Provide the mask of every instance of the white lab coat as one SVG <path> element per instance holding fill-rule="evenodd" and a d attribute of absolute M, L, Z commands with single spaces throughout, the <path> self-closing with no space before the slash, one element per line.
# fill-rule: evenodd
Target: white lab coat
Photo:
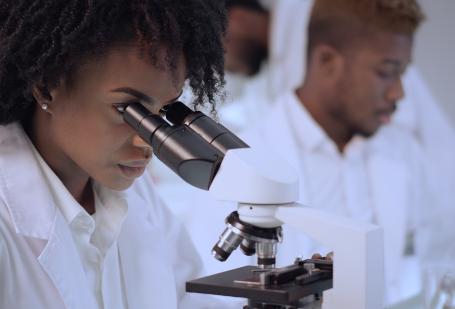
<path fill-rule="evenodd" d="M 41 171 L 32 153 L 31 144 L 18 123 L 6 126 L 0 126 L 0 308 L 54 308 L 85 309 L 98 308 L 93 294 L 89 292 L 84 271 L 67 223 L 62 214 L 54 203 Z M 184 292 L 184 282 L 195 277 L 200 263 L 186 231 L 170 214 L 154 193 L 153 186 L 149 181 L 149 177 L 142 177 L 135 182 L 132 187 L 123 193 L 128 205 L 128 212 L 118 239 L 118 247 L 121 264 L 122 279 L 128 308 L 208 308 L 209 306 L 197 305 L 191 302 L 192 297 Z M 116 308 L 123 308 L 122 303 Z"/>

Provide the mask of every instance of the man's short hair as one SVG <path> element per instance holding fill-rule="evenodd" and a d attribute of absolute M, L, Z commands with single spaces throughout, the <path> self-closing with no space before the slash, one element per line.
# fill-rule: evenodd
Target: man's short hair
<path fill-rule="evenodd" d="M 424 18 L 423 12 L 416 0 L 315 0 L 310 19 L 308 30 L 308 58 L 316 46 L 322 44 L 327 44 L 340 50 L 346 47 L 351 46 L 360 39 L 368 38 L 373 33 L 378 31 L 403 34 L 412 36 Z"/>

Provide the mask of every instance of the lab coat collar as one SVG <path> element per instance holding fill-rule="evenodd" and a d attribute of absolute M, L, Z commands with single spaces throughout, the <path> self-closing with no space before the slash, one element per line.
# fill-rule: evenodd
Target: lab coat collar
<path fill-rule="evenodd" d="M 292 132 L 287 115 L 286 116 L 287 111 L 285 107 L 285 103 L 289 96 L 284 96 L 273 106 L 269 115 L 259 128 L 259 132 L 253 131 L 251 136 L 248 137 L 256 142 L 256 136 L 264 136 L 263 140 L 268 141 L 273 141 L 272 150 L 286 160 L 293 166 L 299 166 L 299 157 L 298 157 L 296 141 L 294 137 L 295 134 Z"/>
<path fill-rule="evenodd" d="M 4 198 L 7 204 L 16 232 L 25 236 L 47 240 L 51 234 L 56 216 L 56 208 L 51 194 L 45 184 L 38 181 L 44 179 L 42 172 L 39 168 L 31 148 L 34 147 L 21 127 L 17 122 L 6 126 L 0 126 L 0 193 Z"/>
<path fill-rule="evenodd" d="M 97 302 L 94 294 L 90 291 L 90 287 L 86 284 L 87 280 L 85 273 L 76 248 L 72 240 L 71 232 L 64 218 L 61 213 L 57 211 L 55 218 L 53 229 L 47 244 L 37 259 L 54 284 L 67 308 L 86 308 L 88 309 L 97 307 Z"/>
<path fill-rule="evenodd" d="M 0 191 L 6 202 L 17 233 L 30 238 L 31 244 L 39 239 L 47 240 L 41 252 L 37 253 L 37 259 L 54 284 L 67 308 L 96 308 L 96 301 L 90 292 L 88 286 L 82 283 L 86 282 L 85 274 L 76 249 L 67 223 L 62 215 L 55 205 L 51 194 L 46 185 L 41 180 L 45 179 L 33 154 L 32 148 L 33 146 L 20 125 L 16 123 L 0 127 Z"/>
<path fill-rule="evenodd" d="M 320 151 L 322 149 L 332 154 L 339 155 L 339 151 L 335 143 L 327 134 L 321 126 L 317 122 L 299 99 L 294 91 L 287 96 L 284 102 L 288 121 L 289 120 L 296 143 L 302 150 L 312 152 Z M 352 156 L 361 155 L 365 148 L 367 142 L 365 138 L 358 135 L 356 135 L 349 141 L 344 150 L 344 155 Z"/>
<path fill-rule="evenodd" d="M 294 168 L 300 166 L 301 162 L 299 155 L 296 138 L 289 123 L 288 111 L 286 107 L 286 100 L 290 99 L 289 94 L 280 98 L 272 108 L 262 125 L 257 128 L 257 130 L 252 130 L 246 137 L 247 142 L 253 142 L 252 146 L 256 143 L 263 144 L 265 140 L 272 151 L 278 155 Z M 299 182 L 300 193 L 299 202 L 305 204 L 309 202 L 305 177 L 300 177 Z"/>
<path fill-rule="evenodd" d="M 314 119 L 297 96 L 295 92 L 293 92 L 286 96 L 284 101 L 288 116 L 288 120 L 293 130 L 292 134 L 293 134 L 300 147 L 310 151 L 314 151 L 326 144 L 333 144 L 327 135 L 317 122 Z"/>
<path fill-rule="evenodd" d="M 120 261 L 130 261 L 121 265 L 126 297 L 129 308 L 177 308 L 177 294 L 175 282 L 168 274 L 181 271 L 180 269 L 174 270 L 170 263 L 162 263 L 171 259 L 168 248 L 174 244 L 167 244 L 167 236 L 160 227 L 164 222 L 157 223 L 155 218 L 144 215 L 144 208 L 151 204 L 140 194 L 128 194 L 128 213 L 124 223 L 127 228 L 124 228 L 119 236 L 118 243 L 120 257 Z M 166 297 L 157 298 L 155 294 L 149 291 L 165 291 Z M 169 221 L 163 224 L 171 224 Z"/>

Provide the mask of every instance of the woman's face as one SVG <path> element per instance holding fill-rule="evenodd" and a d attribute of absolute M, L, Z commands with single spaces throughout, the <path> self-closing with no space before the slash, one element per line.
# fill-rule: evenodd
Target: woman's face
<path fill-rule="evenodd" d="M 34 130 L 41 130 L 41 134 L 35 131 L 34 135 L 46 140 L 37 143 L 44 145 L 46 149 L 39 149 L 49 164 L 64 183 L 74 177 L 87 176 L 114 190 L 123 190 L 129 187 L 143 172 L 151 156 L 151 149 L 123 120 L 121 114 L 117 111 L 116 106 L 133 102 L 140 102 L 149 107 L 152 112 L 157 113 L 162 106 L 178 98 L 182 90 L 186 69 L 182 54 L 179 59 L 176 72 L 172 73 L 169 69 L 153 65 L 139 54 L 138 48 L 133 47 L 112 48 L 103 58 L 92 60 L 81 66 L 68 85 L 64 84 L 50 91 L 52 97 L 47 111 L 37 110 L 42 119 Z M 164 51 L 157 56 L 164 59 Z"/>

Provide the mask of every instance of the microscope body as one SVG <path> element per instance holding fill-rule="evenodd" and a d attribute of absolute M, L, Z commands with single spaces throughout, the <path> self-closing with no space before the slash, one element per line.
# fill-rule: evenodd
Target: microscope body
<path fill-rule="evenodd" d="M 122 110 L 124 119 L 147 142 L 151 145 L 156 156 L 184 180 L 196 187 L 207 190 L 217 199 L 238 202 L 238 210 L 227 218 L 227 226 L 212 253 L 218 260 L 226 260 L 239 245 L 246 255 L 258 254 L 258 267 L 247 267 L 188 282 L 186 291 L 249 298 L 248 309 L 275 308 L 301 308 L 308 298 L 310 303 L 320 304 L 322 295 L 322 308 L 378 309 L 382 308 L 384 284 L 383 257 L 383 236 L 380 228 L 296 204 L 299 196 L 298 178 L 295 171 L 269 149 L 251 148 L 228 130 L 200 112 L 194 112 L 180 102 L 175 102 L 165 108 L 162 116 L 150 113 L 141 103 L 134 103 Z M 282 224 L 291 225 L 334 251 L 334 261 L 308 260 L 296 260 L 291 266 L 279 269 L 275 268 L 275 258 L 282 238 L 281 229 Z M 278 286 L 278 281 L 284 285 Z"/>
<path fill-rule="evenodd" d="M 324 292 L 322 304 L 323 308 L 383 308 L 384 283 L 383 240 L 382 229 L 373 225 L 359 222 L 343 217 L 307 207 L 294 202 L 298 199 L 298 180 L 292 168 L 279 161 L 271 150 L 246 148 L 230 150 L 226 155 L 209 191 L 214 197 L 222 200 L 239 201 L 238 206 L 239 219 L 243 222 L 262 228 L 279 228 L 284 224 L 289 225 L 316 240 L 334 252 L 333 271 L 333 289 Z M 279 246 L 277 241 L 278 249 L 273 249 L 276 255 L 279 251 Z"/>

